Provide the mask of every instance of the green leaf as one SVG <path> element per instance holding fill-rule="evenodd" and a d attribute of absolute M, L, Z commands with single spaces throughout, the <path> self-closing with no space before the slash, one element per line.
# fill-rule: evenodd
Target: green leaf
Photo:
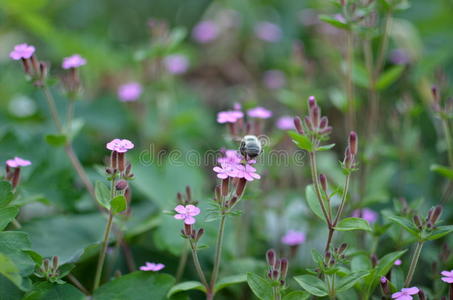
<path fill-rule="evenodd" d="M 254 273 L 247 273 L 247 282 L 252 291 L 255 295 L 257 297 L 262 300 L 272 300 L 272 294 L 273 290 L 271 285 L 269 281 L 262 277 Z"/>
<path fill-rule="evenodd" d="M 48 144 L 52 146 L 59 147 L 65 145 L 65 144 L 67 141 L 67 136 L 62 134 L 49 134 L 45 136 L 45 139 Z"/>
<path fill-rule="evenodd" d="M 359 271 L 357 272 L 351 273 L 340 279 L 336 286 L 336 292 L 339 293 L 349 290 L 352 287 L 361 279 L 368 275 L 370 273 L 367 271 Z"/>
<path fill-rule="evenodd" d="M 0 231 L 4 229 L 17 215 L 19 213 L 19 209 L 17 207 L 13 206 L 9 207 L 3 208 L 0 209 Z"/>
<path fill-rule="evenodd" d="M 362 230 L 371 232 L 373 230 L 372 229 L 367 221 L 361 218 L 350 217 L 342 219 L 335 228 L 335 230 L 342 231 Z"/>
<path fill-rule="evenodd" d="M 304 291 L 294 291 L 289 293 L 282 298 L 282 300 L 305 300 L 312 296 L 310 294 Z"/>
<path fill-rule="evenodd" d="M 376 89 L 378 90 L 382 90 L 386 88 L 396 81 L 402 74 L 406 66 L 402 65 L 396 65 L 385 71 L 378 79 L 376 85 Z"/>
<path fill-rule="evenodd" d="M 448 225 L 446 226 L 440 226 L 435 229 L 429 233 L 427 237 L 424 238 L 427 240 L 435 240 L 441 238 L 446 235 L 452 232 L 453 232 L 453 225 Z"/>
<path fill-rule="evenodd" d="M 234 275 L 225 277 L 220 279 L 216 284 L 215 286 L 215 290 L 216 292 L 226 287 L 233 285 L 239 284 L 247 281 L 247 274 L 237 274 L 239 275 Z"/>
<path fill-rule="evenodd" d="M 387 218 L 394 223 L 395 223 L 403 227 L 403 228 L 414 236 L 418 238 L 419 238 L 419 230 L 412 222 L 407 219 L 403 217 L 395 216 L 388 216 Z"/>
<path fill-rule="evenodd" d="M 326 151 L 332 149 L 335 145 L 334 143 L 332 144 L 320 146 L 315 150 L 317 151 Z"/>
<path fill-rule="evenodd" d="M 294 277 L 294 278 L 298 284 L 308 292 L 313 295 L 320 297 L 324 297 L 328 294 L 326 285 L 322 280 L 315 276 L 311 275 L 302 275 Z"/>
<path fill-rule="evenodd" d="M 18 287 L 21 288 L 22 286 L 22 277 L 20 274 L 19 269 L 11 259 L 7 256 L 1 253 L 0 254 L 0 274 L 7 278 Z"/>
<path fill-rule="evenodd" d="M 453 168 L 448 167 L 440 165 L 434 164 L 432 166 L 431 164 L 430 170 L 438 173 L 445 177 L 449 178 L 449 179 L 453 180 Z"/>
<path fill-rule="evenodd" d="M 104 183 L 98 180 L 95 184 L 95 194 L 97 202 L 102 206 L 107 209 L 110 210 L 110 196 L 111 198 L 109 187 Z"/>
<path fill-rule="evenodd" d="M 167 298 L 169 298 L 173 295 L 180 292 L 184 291 L 193 290 L 199 290 L 205 293 L 206 293 L 206 289 L 201 282 L 195 281 L 185 281 L 187 282 L 182 282 L 173 286 L 169 291 L 167 294 Z"/>
<path fill-rule="evenodd" d="M 325 222 L 325 219 L 322 210 L 321 205 L 319 202 L 313 186 L 314 185 L 308 185 L 305 190 L 305 194 L 308 205 L 314 214 L 319 218 Z"/>
<path fill-rule="evenodd" d="M 305 150 L 309 152 L 313 151 L 314 147 L 311 141 L 307 136 L 299 134 L 298 133 L 293 131 L 289 131 L 288 133 L 291 137 L 293 140 L 293 141 L 300 149 Z"/>
<path fill-rule="evenodd" d="M 7 278 L 1 274 L 0 275 L 0 291 L 1 291 L 0 295 L 0 299 L 3 300 L 22 300 L 24 293 L 23 291 L 19 289 L 16 285 Z"/>
<path fill-rule="evenodd" d="M 14 196 L 12 192 L 12 187 L 10 183 L 6 181 L 0 181 L 0 208 L 7 206 L 13 199 Z"/>
<path fill-rule="evenodd" d="M 111 212 L 114 214 L 120 213 L 127 209 L 127 201 L 124 195 L 119 195 L 115 197 L 114 197 L 111 202 Z"/>
<path fill-rule="evenodd" d="M 162 300 L 167 299 L 167 293 L 173 285 L 175 281 L 173 277 L 167 274 L 162 274 L 151 272 L 136 271 L 112 280 L 103 285 L 94 292 L 93 300 L 122 300 L 126 299 L 143 300 L 148 300 L 152 298 L 154 300 Z"/>
<path fill-rule="evenodd" d="M 331 16 L 322 14 L 323 15 L 319 15 L 319 19 L 322 21 L 327 23 L 337 28 L 342 29 L 346 29 L 346 30 L 350 28 L 350 25 L 346 23 L 344 23 L 338 20 Z"/>
<path fill-rule="evenodd" d="M 77 288 L 70 284 L 53 284 L 49 282 L 38 282 L 33 288 L 33 290 L 26 294 L 22 300 L 46 300 L 50 299 L 55 300 L 82 300 L 86 299 L 84 294 L 80 292 Z"/>

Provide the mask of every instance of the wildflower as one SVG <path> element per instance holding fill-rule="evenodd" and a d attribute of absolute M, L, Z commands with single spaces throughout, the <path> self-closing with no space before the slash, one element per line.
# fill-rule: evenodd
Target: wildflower
<path fill-rule="evenodd" d="M 401 291 L 397 292 L 392 294 L 392 299 L 401 300 L 411 300 L 413 299 L 411 295 L 413 295 L 418 294 L 419 290 L 417 287 L 412 287 L 408 288 L 402 288 Z"/>
<path fill-rule="evenodd" d="M 217 114 L 217 122 L 221 124 L 226 123 L 234 123 L 238 121 L 239 119 L 243 118 L 244 114 L 240 111 L 222 111 Z"/>
<path fill-rule="evenodd" d="M 246 164 L 248 165 L 239 165 L 237 166 L 237 170 L 236 177 L 239 178 L 243 178 L 247 180 L 248 181 L 252 181 L 256 179 L 260 179 L 261 177 L 260 175 L 256 173 L 256 169 L 250 165 Z"/>
<path fill-rule="evenodd" d="M 173 54 L 175 55 L 170 55 L 164 58 L 164 64 L 168 72 L 174 74 L 181 74 L 186 72 L 189 66 L 189 62 L 186 56 L 185 55 L 177 54 Z"/>
<path fill-rule="evenodd" d="M 442 271 L 441 274 L 443 276 L 445 276 L 441 278 L 442 281 L 446 283 L 453 283 L 453 270 L 449 271 Z"/>
<path fill-rule="evenodd" d="M 174 210 L 178 213 L 176 214 L 175 214 L 174 218 L 180 220 L 184 220 L 184 223 L 188 225 L 194 224 L 197 220 L 193 217 L 201 213 L 199 208 L 191 204 L 186 206 L 181 205 L 177 205 Z"/>
<path fill-rule="evenodd" d="M 266 42 L 270 42 L 273 43 L 277 42 L 281 39 L 282 33 L 282 32 L 279 26 L 274 23 L 269 22 L 265 21 L 266 22 L 259 22 L 255 27 L 255 33 L 258 38 Z"/>
<path fill-rule="evenodd" d="M 145 265 L 140 267 L 140 270 L 145 271 L 154 271 L 154 272 L 162 270 L 165 266 L 164 264 L 160 263 L 156 263 L 146 262 L 146 264 Z"/>
<path fill-rule="evenodd" d="M 32 164 L 30 161 L 23 159 L 19 157 L 15 157 L 12 159 L 10 159 L 6 161 L 7 166 L 11 167 L 12 168 L 16 168 L 28 166 Z"/>
<path fill-rule="evenodd" d="M 219 29 L 216 23 L 210 20 L 206 20 L 199 23 L 193 28 L 192 32 L 192 36 L 197 42 L 202 43 L 207 43 L 211 42 L 217 38 L 219 34 Z"/>
<path fill-rule="evenodd" d="M 240 111 L 242 108 L 241 104 L 239 102 L 235 102 L 233 106 L 233 109 L 236 111 Z"/>
<path fill-rule="evenodd" d="M 402 260 L 401 259 L 397 259 L 396 261 L 395 259 L 394 265 L 396 266 L 400 266 L 402 264 Z"/>
<path fill-rule="evenodd" d="M 281 88 L 285 85 L 286 81 L 286 79 L 285 75 L 282 71 L 276 70 L 269 70 L 264 73 L 263 81 L 266 87 L 270 89 L 277 89 Z"/>
<path fill-rule="evenodd" d="M 120 153 L 125 153 L 129 150 L 130 150 L 134 148 L 134 144 L 130 141 L 126 139 L 115 139 L 105 145 L 108 150 L 114 151 Z"/>
<path fill-rule="evenodd" d="M 289 246 L 296 246 L 302 244 L 305 240 L 305 234 L 302 232 L 297 231 L 293 230 L 290 230 L 282 237 L 281 242 Z"/>
<path fill-rule="evenodd" d="M 19 44 L 15 46 L 13 50 L 11 51 L 9 56 L 14 60 L 27 59 L 31 58 L 35 51 L 35 47 L 34 46 L 23 43 L 24 44 Z"/>
<path fill-rule="evenodd" d="M 266 119 L 271 117 L 272 116 L 272 112 L 271 111 L 266 109 L 267 108 L 260 107 L 256 107 L 247 111 L 247 113 L 249 117 L 262 119 Z"/>
<path fill-rule="evenodd" d="M 120 100 L 124 102 L 134 101 L 138 99 L 142 93 L 142 87 L 139 83 L 135 82 L 130 82 L 120 86 L 118 89 L 117 94 Z"/>
<path fill-rule="evenodd" d="M 65 69 L 77 68 L 86 64 L 86 59 L 81 56 L 78 54 L 74 54 L 74 55 L 64 58 L 62 65 L 62 68 Z"/>
<path fill-rule="evenodd" d="M 384 276 L 383 275 L 380 279 L 380 282 L 383 284 L 387 283 L 388 279 Z"/>
<path fill-rule="evenodd" d="M 293 117 L 289 116 L 283 116 L 279 118 L 276 123 L 277 128 L 281 129 L 282 130 L 291 130 L 295 129 L 294 121 Z"/>
<path fill-rule="evenodd" d="M 374 211 L 370 209 L 366 208 L 362 208 L 364 209 L 357 209 L 353 211 L 352 216 L 352 217 L 361 218 L 362 218 L 370 223 L 374 223 L 376 222 L 378 218 L 378 214 Z"/>
<path fill-rule="evenodd" d="M 223 157 L 218 158 L 217 162 L 221 164 L 223 163 L 228 164 L 237 164 L 241 162 L 242 158 L 238 152 L 237 150 L 226 150 L 224 154 L 226 155 Z"/>
<path fill-rule="evenodd" d="M 223 162 L 225 163 L 221 163 L 221 167 L 217 166 L 212 169 L 217 173 L 217 177 L 220 179 L 225 179 L 229 177 L 238 177 L 238 168 L 242 165 L 227 163 Z"/>

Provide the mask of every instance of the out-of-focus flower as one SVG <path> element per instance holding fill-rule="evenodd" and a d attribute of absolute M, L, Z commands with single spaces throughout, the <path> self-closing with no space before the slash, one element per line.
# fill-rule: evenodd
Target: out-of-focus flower
<path fill-rule="evenodd" d="M 164 59 L 164 63 L 165 67 L 169 73 L 176 74 L 180 74 L 185 73 L 188 69 L 189 65 L 189 61 L 187 57 L 184 55 L 178 54 L 174 54 L 172 55 L 166 56 Z"/>
<path fill-rule="evenodd" d="M 441 279 L 443 282 L 453 284 L 453 270 L 449 271 L 445 271 L 447 270 L 443 271 L 442 270 L 441 274 L 443 277 Z"/>
<path fill-rule="evenodd" d="M 222 111 L 217 114 L 217 122 L 221 124 L 226 123 L 234 123 L 238 121 L 239 119 L 243 118 L 244 114 L 240 111 Z"/>
<path fill-rule="evenodd" d="M 202 43 L 207 43 L 211 42 L 217 38 L 219 34 L 219 29 L 217 24 L 211 20 L 207 20 L 199 23 L 193 28 L 192 32 L 192 36 L 197 42 Z"/>
<path fill-rule="evenodd" d="M 235 102 L 233 106 L 233 109 L 237 111 L 240 111 L 242 108 L 241 104 L 239 102 Z"/>
<path fill-rule="evenodd" d="M 226 150 L 224 154 L 225 154 L 225 156 L 218 158 L 217 162 L 221 164 L 238 164 L 241 162 L 242 158 L 242 157 L 237 150 Z"/>
<path fill-rule="evenodd" d="M 278 89 L 283 87 L 286 83 L 286 78 L 285 74 L 281 71 L 277 70 L 270 70 L 265 72 L 263 77 L 263 81 L 266 87 L 270 89 Z"/>
<path fill-rule="evenodd" d="M 178 213 L 176 214 L 175 214 L 174 218 L 180 220 L 184 220 L 184 223 L 188 225 L 194 224 L 197 220 L 193 217 L 199 215 L 201 210 L 197 207 L 193 205 L 190 204 L 186 206 L 181 205 L 177 205 L 174 210 Z"/>
<path fill-rule="evenodd" d="M 23 159 L 19 157 L 15 157 L 12 159 L 10 159 L 6 161 L 6 163 L 8 166 L 13 168 L 22 167 L 28 166 L 32 164 L 30 161 Z"/>
<path fill-rule="evenodd" d="M 305 240 L 305 234 L 302 232 L 297 231 L 293 230 L 290 230 L 282 237 L 281 242 L 289 246 L 296 246 L 302 244 Z"/>
<path fill-rule="evenodd" d="M 74 54 L 74 55 L 67 57 L 63 59 L 62 68 L 65 69 L 77 68 L 86 64 L 86 59 L 81 56 L 78 54 Z"/>
<path fill-rule="evenodd" d="M 260 175 L 256 173 L 256 169 L 250 165 L 246 164 L 248 165 L 238 165 L 237 168 L 237 172 L 236 177 L 239 178 L 243 178 L 247 180 L 248 181 L 252 181 L 256 179 L 260 179 L 261 177 Z"/>
<path fill-rule="evenodd" d="M 14 60 L 27 59 L 31 57 L 34 53 L 35 52 L 35 48 L 34 46 L 23 43 L 24 44 L 19 44 L 15 46 L 13 50 L 10 52 L 9 56 Z"/>
<path fill-rule="evenodd" d="M 248 116 L 254 118 L 266 119 L 271 117 L 272 116 L 272 112 L 262 107 L 256 107 L 247 111 Z"/>
<path fill-rule="evenodd" d="M 265 21 L 266 22 L 260 22 L 256 24 L 255 29 L 255 33 L 258 38 L 264 41 L 273 43 L 277 42 L 281 39 L 282 35 L 282 32 L 280 28 L 277 24 Z"/>
<path fill-rule="evenodd" d="M 380 279 L 380 282 L 384 284 L 385 283 L 389 280 L 384 276 L 383 275 Z"/>
<path fill-rule="evenodd" d="M 223 162 L 225 163 L 221 163 L 221 167 L 217 166 L 212 169 L 217 173 L 217 177 L 221 179 L 225 179 L 229 177 L 238 177 L 238 169 L 240 165 L 233 163 L 227 163 Z"/>
<path fill-rule="evenodd" d="M 140 270 L 145 271 L 154 271 L 154 272 L 162 270 L 165 266 L 164 264 L 160 263 L 145 262 L 147 263 L 145 265 L 140 267 Z"/>
<path fill-rule="evenodd" d="M 403 49 L 396 49 L 391 51 L 389 57 L 391 62 L 397 65 L 404 65 L 409 63 L 411 59 L 410 60 L 410 55 Z"/>
<path fill-rule="evenodd" d="M 417 287 L 412 287 L 408 288 L 402 288 L 401 291 L 397 292 L 392 294 L 392 299 L 401 300 L 411 300 L 413 299 L 411 295 L 413 295 L 418 294 L 419 290 Z"/>
<path fill-rule="evenodd" d="M 126 139 L 115 139 L 105 145 L 108 150 L 115 151 L 119 153 L 125 153 L 129 150 L 133 149 L 134 148 L 134 144 L 130 141 Z"/>
<path fill-rule="evenodd" d="M 360 217 L 369 222 L 370 223 L 374 223 L 376 222 L 378 218 L 378 214 L 374 211 L 370 209 L 366 208 L 362 208 L 364 209 L 358 209 L 353 211 L 352 216 L 353 217 Z"/>
<path fill-rule="evenodd" d="M 283 130 L 293 130 L 295 129 L 294 122 L 294 118 L 290 116 L 283 116 L 279 118 L 276 123 L 277 128 Z"/>
<path fill-rule="evenodd" d="M 402 264 L 402 260 L 401 259 L 397 259 L 396 261 L 395 259 L 394 265 L 399 266 Z"/>
<path fill-rule="evenodd" d="M 135 82 L 130 82 L 125 84 L 124 84 L 119 87 L 117 93 L 118 96 L 121 101 L 126 102 L 134 101 L 138 99 L 142 93 L 142 87 L 139 83 Z"/>

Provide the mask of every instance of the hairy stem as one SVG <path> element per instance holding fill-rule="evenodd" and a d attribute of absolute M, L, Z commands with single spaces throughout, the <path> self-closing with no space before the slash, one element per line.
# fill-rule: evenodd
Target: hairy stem
<path fill-rule="evenodd" d="M 225 226 L 226 216 L 225 212 L 222 212 L 219 227 L 216 244 L 216 249 L 215 258 L 212 275 L 211 274 L 210 291 L 208 291 L 214 295 L 214 289 L 217 278 L 219 271 L 221 260 L 222 248 L 223 244 L 224 232 Z"/>
<path fill-rule="evenodd" d="M 99 257 L 96 272 L 94 284 L 93 289 L 93 291 L 97 289 L 99 287 L 104 263 L 107 249 L 108 243 L 109 238 L 112 227 L 113 221 L 113 214 L 109 211 L 108 221 L 105 229 L 104 236 L 102 244 L 102 248 Z"/>
<path fill-rule="evenodd" d="M 333 223 L 333 226 L 336 226 L 338 221 L 339 221 L 345 206 L 345 204 L 347 200 L 347 196 L 349 188 L 350 179 L 350 175 L 349 173 L 346 177 L 343 193 L 342 200 L 339 208 L 335 219 Z"/>
<path fill-rule="evenodd" d="M 192 242 L 194 241 L 189 240 L 191 248 L 193 260 L 194 262 L 195 268 L 202 283 L 205 287 L 207 291 L 209 288 L 207 281 L 198 258 L 197 250 L 196 249 L 196 245 Z"/>
<path fill-rule="evenodd" d="M 328 215 L 322 196 L 319 185 L 317 170 L 316 163 L 316 153 L 314 150 L 313 152 L 309 152 L 310 164 L 312 179 L 315 191 L 323 213 L 325 220 L 329 227 L 331 225 L 329 216 Z"/>
<path fill-rule="evenodd" d="M 409 287 L 410 284 L 412 280 L 420 255 L 422 250 L 423 244 L 423 242 L 417 242 L 410 265 L 409 269 L 404 285 L 404 287 Z"/>
<path fill-rule="evenodd" d="M 58 132 L 61 133 L 63 132 L 63 128 L 62 123 L 59 117 L 54 98 L 47 85 L 45 85 L 41 88 L 43 88 L 44 95 L 50 110 L 51 116 L 54 122 Z"/>

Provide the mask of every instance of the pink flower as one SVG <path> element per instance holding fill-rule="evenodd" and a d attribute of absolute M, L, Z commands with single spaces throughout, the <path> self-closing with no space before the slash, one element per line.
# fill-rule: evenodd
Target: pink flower
<path fill-rule="evenodd" d="M 277 89 L 281 88 L 285 85 L 286 81 L 286 79 L 285 75 L 282 71 L 276 70 L 269 70 L 264 73 L 263 81 L 266 87 L 270 89 Z"/>
<path fill-rule="evenodd" d="M 124 153 L 128 151 L 129 150 L 134 148 L 134 144 L 130 141 L 126 139 L 115 139 L 105 145 L 108 150 L 119 152 L 117 153 Z"/>
<path fill-rule="evenodd" d="M 397 259 L 396 261 L 395 259 L 394 265 L 399 266 L 402 264 L 402 260 L 401 259 Z"/>
<path fill-rule="evenodd" d="M 445 276 L 441 278 L 442 281 L 446 283 L 451 283 L 452 285 L 453 281 L 453 270 L 449 271 L 442 271 L 441 274 L 443 276 Z"/>
<path fill-rule="evenodd" d="M 35 47 L 27 44 L 25 43 L 21 44 L 19 44 L 15 46 L 13 50 L 11 51 L 9 56 L 14 60 L 27 59 L 31 57 L 35 51 Z"/>
<path fill-rule="evenodd" d="M 164 58 L 164 64 L 168 72 L 174 74 L 181 74 L 186 72 L 189 66 L 189 62 L 186 56 L 185 55 L 177 54 L 173 54 L 175 55 L 170 55 Z"/>
<path fill-rule="evenodd" d="M 217 159 L 217 162 L 221 164 L 233 164 L 233 165 L 241 163 L 242 157 L 238 152 L 237 150 L 226 150 L 225 152 L 225 156 Z"/>
<path fill-rule="evenodd" d="M 189 225 L 194 224 L 197 220 L 193 217 L 199 215 L 201 210 L 197 207 L 193 205 L 189 205 L 185 206 L 181 205 L 177 205 L 174 210 L 179 214 L 175 214 L 174 218 L 180 220 L 184 220 L 184 223 Z"/>
<path fill-rule="evenodd" d="M 269 22 L 265 21 L 267 22 L 259 22 L 255 27 L 255 33 L 258 38 L 264 41 L 274 43 L 274 42 L 278 42 L 281 38 L 282 34 L 282 32 L 279 26 L 273 23 Z"/>
<path fill-rule="evenodd" d="M 389 280 L 384 276 L 383 275 L 380 279 L 380 281 L 383 285 L 384 284 Z"/>
<path fill-rule="evenodd" d="M 217 177 L 220 179 L 225 179 L 229 177 L 238 177 L 237 174 L 238 174 L 238 170 L 241 165 L 229 163 L 224 163 L 226 162 L 222 163 L 221 164 L 220 168 L 219 166 L 214 167 L 213 170 L 217 173 Z"/>
<path fill-rule="evenodd" d="M 74 54 L 74 55 L 64 58 L 63 61 L 62 65 L 63 69 L 77 68 L 86 64 L 86 59 L 82 57 L 78 54 Z"/>
<path fill-rule="evenodd" d="M 140 96 L 142 92 L 142 87 L 139 83 L 135 82 L 130 82 L 120 86 L 118 89 L 117 94 L 120 100 L 124 102 L 128 102 L 137 100 Z"/>
<path fill-rule="evenodd" d="M 370 209 L 366 208 L 362 208 L 364 209 L 358 209 L 353 211 L 352 216 L 353 217 L 360 217 L 369 222 L 370 223 L 374 223 L 376 222 L 378 218 L 378 214 L 374 211 Z"/>
<path fill-rule="evenodd" d="M 419 291 L 420 290 L 416 287 L 412 287 L 408 288 L 402 288 L 401 291 L 392 294 L 392 299 L 401 300 L 411 300 L 413 299 L 411 295 L 414 295 L 418 293 Z"/>
<path fill-rule="evenodd" d="M 249 117 L 255 118 L 266 119 L 271 117 L 272 116 L 272 112 L 262 107 L 255 107 L 255 108 L 248 110 L 248 112 L 247 113 Z"/>
<path fill-rule="evenodd" d="M 302 244 L 305 240 L 305 234 L 302 232 L 297 231 L 293 230 L 290 230 L 282 237 L 281 242 L 289 246 L 296 246 Z"/>
<path fill-rule="evenodd" d="M 256 179 L 260 179 L 261 177 L 260 175 L 256 173 L 256 169 L 250 165 L 246 164 L 248 165 L 238 165 L 237 168 L 237 172 L 235 177 L 240 178 L 244 178 L 248 181 L 252 181 Z"/>
<path fill-rule="evenodd" d="M 226 123 L 234 123 L 238 121 L 239 119 L 243 118 L 244 114 L 240 111 L 235 111 L 223 111 L 218 113 L 217 116 L 217 122 L 221 124 Z"/>
<path fill-rule="evenodd" d="M 12 159 L 10 159 L 6 161 L 6 164 L 10 167 L 15 168 L 28 166 L 32 164 L 30 161 L 23 159 L 19 157 L 15 157 Z"/>
<path fill-rule="evenodd" d="M 192 32 L 192 36 L 197 42 L 202 43 L 207 43 L 211 42 L 217 38 L 219 33 L 219 29 L 216 23 L 210 20 L 206 20 L 199 23 L 193 28 Z"/>
<path fill-rule="evenodd" d="M 140 267 L 140 270 L 145 271 L 154 271 L 154 272 L 162 270 L 165 266 L 164 264 L 160 263 L 156 263 L 146 262 L 146 264 L 145 265 Z"/>
<path fill-rule="evenodd" d="M 295 129 L 294 122 L 294 118 L 290 116 L 283 116 L 278 119 L 276 124 L 277 128 L 281 129 L 282 130 L 291 130 Z"/>
<path fill-rule="evenodd" d="M 233 109 L 237 111 L 240 111 L 242 108 L 241 104 L 239 102 L 235 102 L 233 106 Z"/>

